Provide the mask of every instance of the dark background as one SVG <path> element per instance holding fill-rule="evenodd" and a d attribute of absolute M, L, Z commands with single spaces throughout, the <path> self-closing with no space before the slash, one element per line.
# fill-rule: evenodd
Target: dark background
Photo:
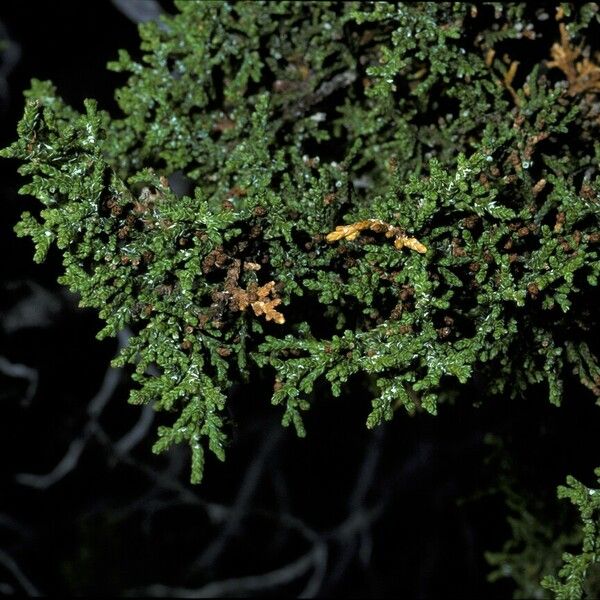
<path fill-rule="evenodd" d="M 370 399 L 364 390 L 351 388 L 343 398 L 333 399 L 324 390 L 307 418 L 307 439 L 301 440 L 279 426 L 280 410 L 269 405 L 269 390 L 259 384 L 234 391 L 228 412 L 235 429 L 225 465 L 209 458 L 202 486 L 190 486 L 187 449 L 179 448 L 160 458 L 150 452 L 158 420 L 151 409 L 127 405 L 128 379 L 108 367 L 118 342 L 94 340 L 101 325 L 93 312 L 77 308 L 77 298 L 55 283 L 61 271 L 59 254 L 53 251 L 43 265 L 33 264 L 31 240 L 17 238 L 12 230 L 22 209 L 36 209 L 34 200 L 16 195 L 21 184 L 14 161 L 0 160 L 0 282 L 0 594 L 227 596 L 265 595 L 317 596 L 506 597 L 514 590 L 510 579 L 490 585 L 484 551 L 498 550 L 510 535 L 504 496 L 496 491 L 501 481 L 514 481 L 515 488 L 559 511 L 554 489 L 569 472 L 589 483 L 597 450 L 597 419 L 591 394 L 579 386 L 567 387 L 565 406 L 559 410 L 549 405 L 543 385 L 524 399 L 485 398 L 477 387 L 469 388 L 451 405 L 442 406 L 438 417 L 398 415 L 388 426 L 369 433 L 364 425 Z M 3 51 L 0 78 L 0 147 L 13 141 L 23 106 L 22 93 L 32 77 L 52 80 L 66 101 L 80 110 L 84 97 L 97 98 L 101 107 L 117 113 L 112 91 L 126 80 L 104 68 L 122 47 L 137 55 L 138 39 L 135 21 L 158 3 L 6 0 L 0 4 L 0 37 L 10 41 Z M 489 433 L 504 441 L 500 455 L 485 439 Z"/>

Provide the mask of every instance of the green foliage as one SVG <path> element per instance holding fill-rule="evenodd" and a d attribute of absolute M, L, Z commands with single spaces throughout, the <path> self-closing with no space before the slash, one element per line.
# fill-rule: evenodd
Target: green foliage
<path fill-rule="evenodd" d="M 567 485 L 558 487 L 558 497 L 569 500 L 578 510 L 581 522 L 581 535 L 582 541 L 581 550 L 577 555 L 567 552 L 562 555 L 564 563 L 557 576 L 546 576 L 541 583 L 543 587 L 553 592 L 556 598 L 565 599 L 588 597 L 597 597 L 600 559 L 600 489 L 588 487 L 570 475 L 567 479 Z M 600 468 L 595 470 L 596 477 L 600 478 Z M 596 585 L 590 589 L 592 580 Z"/>
<path fill-rule="evenodd" d="M 546 574 L 557 572 L 561 565 L 561 558 L 566 549 L 574 547 L 581 542 L 582 536 L 565 513 L 560 512 L 560 507 L 549 501 L 547 497 L 536 484 L 528 488 L 523 485 L 523 476 L 518 477 L 513 466 L 513 459 L 503 440 L 494 436 L 488 436 L 486 441 L 491 447 L 491 452 L 486 459 L 487 466 L 493 473 L 494 484 L 490 492 L 503 498 L 508 510 L 507 520 L 511 535 L 499 551 L 485 553 L 485 558 L 493 569 L 488 576 L 489 581 L 494 582 L 509 578 L 517 585 L 512 597 L 518 599 L 545 598 L 549 595 L 541 583 Z"/>
<path fill-rule="evenodd" d="M 547 593 L 542 586 L 546 586 L 556 592 L 559 597 L 568 598 L 579 598 L 582 594 L 559 596 L 557 587 L 550 587 L 543 578 L 546 573 L 558 571 L 561 563 L 561 557 L 565 547 L 574 545 L 580 541 L 580 535 L 576 532 L 557 531 L 556 523 L 538 518 L 520 495 L 511 490 L 505 490 L 507 495 L 507 505 L 512 515 L 507 519 L 511 530 L 511 537 L 499 552 L 486 552 L 486 560 L 494 568 L 487 579 L 493 582 L 506 578 L 511 578 L 518 588 L 512 596 L 518 599 L 547 598 Z"/>
<path fill-rule="evenodd" d="M 226 446 L 223 412 L 230 386 L 260 370 L 274 373 L 273 403 L 283 407 L 283 421 L 305 435 L 302 415 L 315 399 L 315 384 L 326 381 L 336 396 L 353 377 L 369 381 L 377 392 L 366 420 L 368 428 L 390 419 L 397 408 L 435 413 L 441 397 L 478 376 L 493 394 L 523 395 L 531 385 L 547 384 L 550 402 L 561 404 L 563 379 L 573 370 L 587 388 L 600 395 L 600 369 L 594 340 L 600 241 L 600 149 L 594 87 L 575 90 L 559 67 L 525 62 L 515 77 L 508 45 L 518 39 L 524 57 L 533 41 L 534 9 L 525 4 L 343 2 L 179 2 L 177 15 L 140 26 L 142 57 L 136 60 L 123 51 L 109 67 L 130 77 L 115 95 L 123 114 L 113 117 L 88 100 L 82 114 L 62 103 L 51 83 L 33 81 L 16 142 L 1 154 L 24 162 L 19 171 L 30 180 L 21 191 L 42 201 L 40 215 L 24 214 L 16 233 L 32 237 L 39 262 L 54 244 L 64 253 L 62 282 L 80 295 L 82 306 L 96 307 L 106 323 L 98 337 L 112 336 L 127 326 L 135 334 L 114 365 L 134 364 L 132 401 L 173 413 L 173 426 L 160 428 L 156 452 L 183 441 L 192 446 L 192 480 L 201 481 L 204 443 L 221 460 Z M 425 244 L 426 253 L 396 248 L 383 234 L 371 231 L 329 244 L 324 237 L 337 226 L 377 218 Z M 589 4 L 561 8 L 573 48 L 584 42 L 599 13 Z M 552 19 L 534 44 L 548 58 L 561 33 Z M 173 176 L 186 183 L 185 194 L 172 190 Z M 551 589 L 564 593 L 553 579 Z"/>

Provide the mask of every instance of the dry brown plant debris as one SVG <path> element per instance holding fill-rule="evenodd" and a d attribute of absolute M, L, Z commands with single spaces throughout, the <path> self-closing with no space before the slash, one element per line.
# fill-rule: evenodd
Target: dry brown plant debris
<path fill-rule="evenodd" d="M 564 23 L 559 23 L 560 35 L 560 43 L 553 44 L 551 51 L 552 60 L 547 62 L 547 66 L 551 68 L 555 67 L 561 70 L 565 75 L 569 84 L 568 91 L 569 95 L 573 96 L 585 92 L 600 92 L 600 67 L 587 57 L 583 57 L 579 60 L 582 53 L 582 46 L 575 47 L 571 45 L 569 35 L 566 27 Z"/>
<path fill-rule="evenodd" d="M 399 250 L 406 247 L 419 253 L 423 254 L 427 252 L 427 247 L 417 240 L 416 238 L 407 236 L 401 228 L 390 225 L 378 219 L 368 219 L 363 221 L 357 222 L 349 225 L 337 226 L 335 231 L 331 232 L 326 236 L 326 240 L 330 243 L 343 239 L 352 240 L 356 239 L 362 231 L 369 230 L 378 233 L 384 233 L 386 238 L 394 238 L 394 247 Z"/>

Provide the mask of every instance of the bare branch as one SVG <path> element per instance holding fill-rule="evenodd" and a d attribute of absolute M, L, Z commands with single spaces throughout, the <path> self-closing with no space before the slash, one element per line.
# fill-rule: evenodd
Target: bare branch
<path fill-rule="evenodd" d="M 0 549 L 0 565 L 4 566 L 16 579 L 28 596 L 35 597 L 40 597 L 43 595 L 33 583 L 27 578 L 13 558 L 8 554 L 4 550 Z"/>
<path fill-rule="evenodd" d="M 277 426 L 272 428 L 264 438 L 263 444 L 246 472 L 235 501 L 232 507 L 230 516 L 220 535 L 210 544 L 193 564 L 192 569 L 198 568 L 203 569 L 214 563 L 223 551 L 231 537 L 236 534 L 248 505 L 261 479 L 266 459 L 273 451 L 282 437 L 282 428 Z"/>
<path fill-rule="evenodd" d="M 25 396 L 21 401 L 21 405 L 25 407 L 29 406 L 37 390 L 39 375 L 38 370 L 20 363 L 14 363 L 2 356 L 0 356 L 0 372 L 10 377 L 25 379 L 29 382 Z"/>
<path fill-rule="evenodd" d="M 143 23 L 151 21 L 157 21 L 163 11 L 158 1 L 154 0 L 111 0 L 116 9 L 118 10 L 134 23 Z"/>
<path fill-rule="evenodd" d="M 109 367 L 106 372 L 99 391 L 89 402 L 87 411 L 89 418 L 80 436 L 71 442 L 67 451 L 63 457 L 51 471 L 43 475 L 24 473 L 17 474 L 16 479 L 20 484 L 40 489 L 46 489 L 57 483 L 77 467 L 80 458 L 89 440 L 98 429 L 98 420 L 103 410 L 112 397 L 121 379 L 122 374 L 121 370 Z M 120 332 L 118 337 L 120 350 L 125 345 L 129 336 L 128 331 Z"/>

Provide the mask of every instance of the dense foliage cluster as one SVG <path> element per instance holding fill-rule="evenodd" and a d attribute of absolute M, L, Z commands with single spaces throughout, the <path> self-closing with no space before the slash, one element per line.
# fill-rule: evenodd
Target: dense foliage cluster
<path fill-rule="evenodd" d="M 205 443 L 222 460 L 227 445 L 223 411 L 231 385 L 262 373 L 273 373 L 273 403 L 283 407 L 283 421 L 304 436 L 303 416 L 325 380 L 337 396 L 350 380 L 362 382 L 372 393 L 372 410 L 366 417 L 369 428 L 391 418 L 397 408 L 435 413 L 438 402 L 450 401 L 463 384 L 477 378 L 490 394 L 523 395 L 532 384 L 547 383 L 550 403 L 560 404 L 563 379 L 571 373 L 600 397 L 600 370 L 596 340 L 600 230 L 599 116 L 600 62 L 597 55 L 598 7 L 593 3 L 542 8 L 520 4 L 344 2 L 177 2 L 178 15 L 140 26 L 143 56 L 138 61 L 122 51 L 110 68 L 128 75 L 127 83 L 115 93 L 122 114 L 114 117 L 87 100 L 83 114 L 63 103 L 50 82 L 33 81 L 16 142 L 2 154 L 25 161 L 20 172 L 31 180 L 21 191 L 36 197 L 45 205 L 38 216 L 26 212 L 16 231 L 33 238 L 38 262 L 54 244 L 65 254 L 62 282 L 80 295 L 82 305 L 96 307 L 107 324 L 99 338 L 128 328 L 134 333 L 115 365 L 135 364 L 133 401 L 174 413 L 172 426 L 160 428 L 156 451 L 184 441 L 192 448 L 192 480 L 201 480 Z M 582 556 L 569 558 L 561 580 L 547 580 L 548 588 L 567 598 L 582 581 L 597 548 L 597 504 L 590 505 L 581 483 L 571 482 L 567 495 L 580 506 L 587 530 Z"/>

